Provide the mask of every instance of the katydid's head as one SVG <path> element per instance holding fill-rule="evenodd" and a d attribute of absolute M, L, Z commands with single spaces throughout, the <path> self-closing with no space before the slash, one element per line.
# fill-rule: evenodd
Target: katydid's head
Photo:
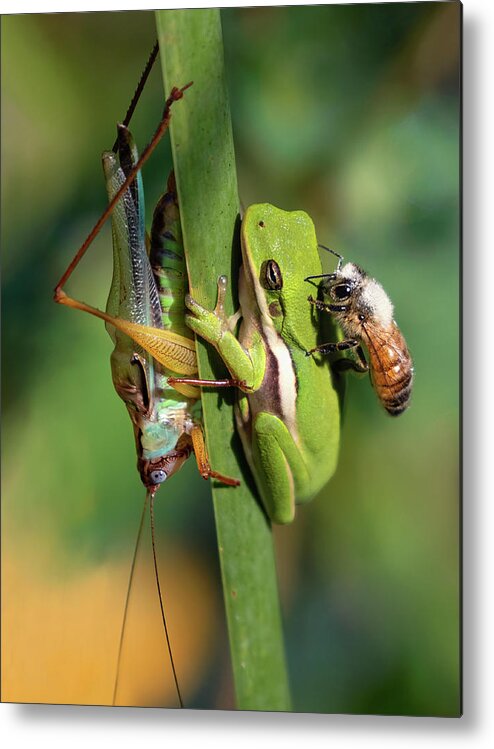
<path fill-rule="evenodd" d="M 142 454 L 138 456 L 138 469 L 141 475 L 141 479 L 147 490 L 154 494 L 163 483 L 179 470 L 185 461 L 190 456 L 191 448 L 187 443 L 181 446 L 177 443 L 177 448 L 168 452 L 163 455 L 149 459 Z"/>
<path fill-rule="evenodd" d="M 298 325 L 297 318 L 305 318 L 299 321 L 302 325 L 309 319 L 303 282 L 309 267 L 314 274 L 322 272 L 314 227 L 312 219 L 303 211 L 287 212 L 268 204 L 257 204 L 249 207 L 246 212 L 242 223 L 243 293 L 250 295 L 250 304 L 254 303 L 265 321 L 270 321 L 278 331 L 288 324 Z"/>
<path fill-rule="evenodd" d="M 171 476 L 179 470 L 192 451 L 189 435 L 183 433 L 183 425 L 171 423 L 156 407 L 149 390 L 149 379 L 151 375 L 144 357 L 134 354 L 130 357 L 123 352 L 114 351 L 111 358 L 112 372 L 116 391 L 125 403 L 133 425 L 137 457 L 137 467 L 144 485 L 152 494 Z"/>

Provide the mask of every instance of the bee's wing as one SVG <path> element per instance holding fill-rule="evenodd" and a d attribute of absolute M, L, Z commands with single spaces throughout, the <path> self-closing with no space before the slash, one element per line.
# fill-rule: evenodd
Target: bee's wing
<path fill-rule="evenodd" d="M 369 352 L 371 368 L 383 378 L 390 385 L 395 382 L 400 373 L 411 368 L 411 358 L 405 340 L 400 330 L 394 321 L 390 327 L 384 328 L 373 321 L 366 321 L 362 325 L 362 338 Z"/>

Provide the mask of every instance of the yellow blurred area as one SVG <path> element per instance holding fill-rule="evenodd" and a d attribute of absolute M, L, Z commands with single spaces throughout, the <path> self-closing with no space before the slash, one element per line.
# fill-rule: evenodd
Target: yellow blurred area
<path fill-rule="evenodd" d="M 112 704 L 118 649 L 130 563 L 130 559 L 98 565 L 54 579 L 49 565 L 44 566 L 26 549 L 11 550 L 3 555 L 2 681 L 4 701 L 104 705 Z M 159 551 L 160 575 L 171 642 L 181 690 L 187 705 L 187 695 L 208 663 L 218 613 L 210 579 L 201 560 L 177 545 Z M 138 562 L 125 634 L 116 704 L 139 706 L 178 706 L 161 620 L 150 552 L 146 549 Z"/>

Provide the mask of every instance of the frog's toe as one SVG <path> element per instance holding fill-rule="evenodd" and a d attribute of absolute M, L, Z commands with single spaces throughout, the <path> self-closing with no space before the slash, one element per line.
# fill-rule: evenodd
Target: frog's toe
<path fill-rule="evenodd" d="M 191 295 L 187 293 L 185 296 L 184 301 L 185 305 L 189 310 L 193 311 L 197 303 L 195 301 Z"/>
<path fill-rule="evenodd" d="M 193 313 L 186 314 L 186 323 L 191 330 L 197 335 L 205 339 L 214 344 L 221 338 L 222 332 L 222 328 L 221 321 L 212 313 L 202 308 L 198 310 L 194 308 Z"/>
<path fill-rule="evenodd" d="M 188 327 L 196 333 L 199 334 L 201 333 L 201 322 L 194 314 L 188 313 L 185 316 L 185 320 Z"/>
<path fill-rule="evenodd" d="M 185 297 L 185 305 L 191 314 L 200 319 L 204 319 L 211 313 L 201 305 L 188 293 Z"/>

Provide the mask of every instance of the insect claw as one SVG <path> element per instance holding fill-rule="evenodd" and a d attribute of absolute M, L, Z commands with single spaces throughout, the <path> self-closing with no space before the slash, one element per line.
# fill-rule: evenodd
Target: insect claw
<path fill-rule="evenodd" d="M 191 81 L 181 88 L 173 87 L 171 91 L 168 99 L 165 106 L 165 111 L 170 103 L 173 101 L 176 101 L 182 98 L 185 91 L 193 85 L 193 81 Z"/>

